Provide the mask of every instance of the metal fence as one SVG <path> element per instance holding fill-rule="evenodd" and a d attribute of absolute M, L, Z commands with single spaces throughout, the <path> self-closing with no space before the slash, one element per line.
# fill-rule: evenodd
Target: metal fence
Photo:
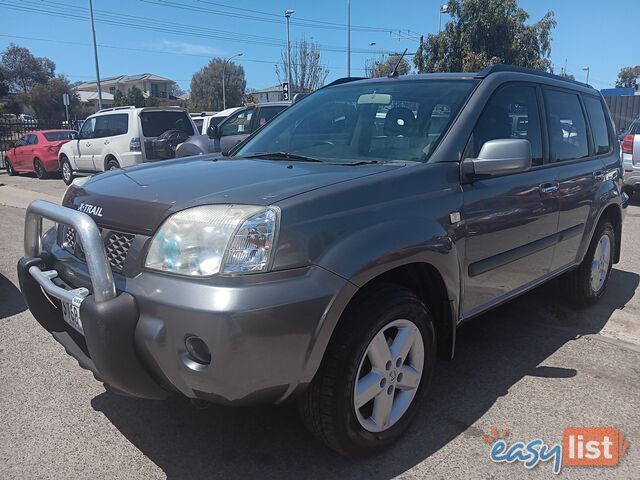
<path fill-rule="evenodd" d="M 612 114 L 616 127 L 616 131 L 619 132 L 626 130 L 634 118 L 640 115 L 640 95 L 634 95 L 632 96 L 615 96 L 605 97 L 605 101 L 606 101 Z"/>
<path fill-rule="evenodd" d="M 29 133 L 38 130 L 61 129 L 68 129 L 79 130 L 82 124 L 82 120 L 71 121 L 71 127 L 67 126 L 66 122 L 56 122 L 22 121 L 18 119 L 6 119 L 4 118 L 0 120 L 0 168 L 5 168 L 5 162 L 4 160 L 6 152 L 9 151 L 20 138 Z"/>

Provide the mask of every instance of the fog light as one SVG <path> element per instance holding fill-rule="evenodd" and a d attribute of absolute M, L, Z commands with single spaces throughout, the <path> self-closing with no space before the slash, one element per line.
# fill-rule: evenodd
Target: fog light
<path fill-rule="evenodd" d="M 192 360 L 202 365 L 209 365 L 211 361 L 211 354 L 209 349 L 205 342 L 199 337 L 195 336 L 190 336 L 185 339 L 185 346 L 188 353 Z"/>

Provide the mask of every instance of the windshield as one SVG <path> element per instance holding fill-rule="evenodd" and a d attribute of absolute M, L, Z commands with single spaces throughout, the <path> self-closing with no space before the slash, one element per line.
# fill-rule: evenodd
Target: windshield
<path fill-rule="evenodd" d="M 284 111 L 235 152 L 235 156 L 249 156 L 273 152 L 304 156 L 331 163 L 348 163 L 401 161 L 424 162 L 428 160 L 443 133 L 448 127 L 475 85 L 475 80 L 411 80 L 356 83 L 322 89 Z"/>
<path fill-rule="evenodd" d="M 185 133 L 189 136 L 194 135 L 192 124 L 187 113 L 180 111 L 143 111 L 140 115 L 142 125 L 142 129 L 144 137 L 157 137 L 169 130 L 179 130 Z"/>

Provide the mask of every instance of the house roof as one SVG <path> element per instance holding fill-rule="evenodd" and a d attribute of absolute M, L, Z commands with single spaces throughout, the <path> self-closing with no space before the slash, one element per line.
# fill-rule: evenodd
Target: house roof
<path fill-rule="evenodd" d="M 281 93 L 282 91 L 282 86 L 283 85 L 280 84 L 264 88 L 259 90 L 255 90 L 248 93 L 254 94 L 267 93 L 276 92 Z"/>
<path fill-rule="evenodd" d="M 76 93 L 78 96 L 80 102 L 90 102 L 98 99 L 98 93 L 89 91 L 77 91 Z M 102 94 L 102 100 L 113 101 L 114 99 L 114 95 L 103 91 Z"/>
<path fill-rule="evenodd" d="M 101 79 L 101 85 L 109 85 L 133 82 L 144 80 L 146 80 L 173 82 L 173 80 L 154 74 L 148 73 L 142 73 L 143 74 L 113 76 Z M 96 81 L 80 83 L 75 88 L 79 90 L 89 88 L 94 88 L 98 85 Z"/>

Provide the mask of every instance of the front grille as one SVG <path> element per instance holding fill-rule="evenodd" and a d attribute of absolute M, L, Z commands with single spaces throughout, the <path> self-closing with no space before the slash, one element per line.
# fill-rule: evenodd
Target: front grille
<path fill-rule="evenodd" d="M 107 237 L 105 241 L 105 248 L 108 260 L 113 270 L 122 271 L 128 252 L 135 237 L 134 235 L 125 233 L 112 231 Z"/>
<path fill-rule="evenodd" d="M 115 231 L 109 231 L 105 236 L 101 227 L 100 231 L 103 235 L 103 239 L 106 255 L 112 269 L 119 272 L 123 270 L 126 259 L 130 248 L 135 238 L 134 234 Z M 69 226 L 63 226 L 62 245 L 66 250 L 84 260 L 84 253 L 81 243 L 77 237 L 75 229 Z"/>

